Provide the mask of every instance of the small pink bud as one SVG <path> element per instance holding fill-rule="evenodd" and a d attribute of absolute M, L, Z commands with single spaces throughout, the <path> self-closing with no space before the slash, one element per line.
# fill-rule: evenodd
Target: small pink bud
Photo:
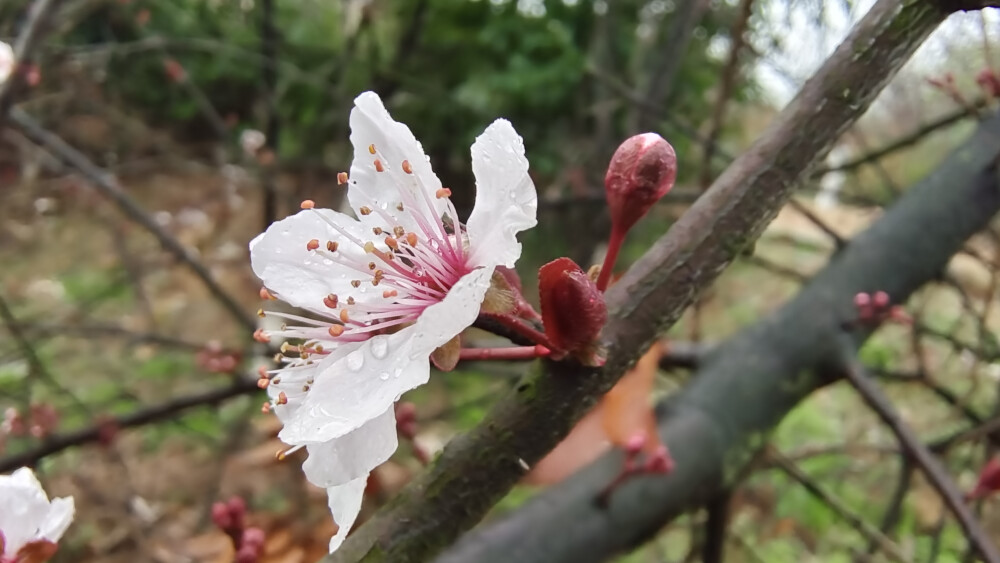
<path fill-rule="evenodd" d="M 227 530 L 231 528 L 233 523 L 228 506 L 225 503 L 217 502 L 212 505 L 211 514 L 213 523 L 222 530 Z"/>
<path fill-rule="evenodd" d="M 641 433 L 630 436 L 627 442 L 625 448 L 626 453 L 632 456 L 638 455 L 642 450 L 646 442 L 646 436 Z"/>
<path fill-rule="evenodd" d="M 869 306 L 871 302 L 871 298 L 869 294 L 863 292 L 857 293 L 854 298 L 854 302 L 855 306 L 859 308 L 863 308 Z"/>
<path fill-rule="evenodd" d="M 645 133 L 631 137 L 621 144 L 612 157 L 605 178 L 606 195 L 614 227 L 626 232 L 661 198 L 673 187 L 676 178 L 677 164 L 675 151 L 667 141 L 655 133 Z"/>
<path fill-rule="evenodd" d="M 650 473 L 655 473 L 664 474 L 668 473 L 673 469 L 674 463 L 665 445 L 660 445 L 647 460 L 644 469 Z"/>
<path fill-rule="evenodd" d="M 241 539 L 241 545 L 244 547 L 250 546 L 258 550 L 263 547 L 266 537 L 265 533 L 262 529 L 255 527 L 251 527 L 244 530 Z"/>
<path fill-rule="evenodd" d="M 587 274 L 569 258 L 560 258 L 543 266 L 539 271 L 539 291 L 542 319 L 545 332 L 554 346 L 560 351 L 574 354 L 582 361 L 592 360 L 594 344 L 607 319 L 607 309 L 603 295 Z"/>
<path fill-rule="evenodd" d="M 873 303 L 876 308 L 880 309 L 884 308 L 888 306 L 890 301 L 889 295 L 883 291 L 877 291 L 873 297 Z"/>

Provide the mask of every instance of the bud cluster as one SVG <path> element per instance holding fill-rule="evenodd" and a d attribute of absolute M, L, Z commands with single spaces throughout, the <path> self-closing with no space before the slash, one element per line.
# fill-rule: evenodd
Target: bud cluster
<path fill-rule="evenodd" d="M 860 292 L 854 296 L 854 304 L 857 310 L 857 324 L 871 326 L 876 326 L 888 321 L 904 324 L 910 324 L 913 319 L 899 306 L 893 306 L 887 293 L 883 291 L 877 291 L 872 294 Z"/>
<path fill-rule="evenodd" d="M 245 501 L 237 495 L 226 502 L 216 502 L 212 507 L 212 519 L 216 526 L 229 536 L 236 552 L 234 559 L 235 563 L 256 563 L 263 553 L 266 536 L 264 531 L 259 528 L 246 526 L 246 515 L 247 509 Z"/>

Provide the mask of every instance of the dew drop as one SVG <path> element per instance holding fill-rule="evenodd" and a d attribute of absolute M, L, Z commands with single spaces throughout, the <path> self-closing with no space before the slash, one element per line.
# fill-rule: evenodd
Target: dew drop
<path fill-rule="evenodd" d="M 398 368 L 398 367 L 394 370 L 393 375 L 395 378 L 399 378 L 400 377 L 402 372 L 402 368 Z"/>
<path fill-rule="evenodd" d="M 380 380 L 385 381 L 389 379 L 389 374 L 386 372 L 382 372 L 379 377 Z"/>
<path fill-rule="evenodd" d="M 371 338 L 371 354 L 377 359 L 381 359 L 385 358 L 388 352 L 388 342 L 387 337 L 380 335 Z"/>
<path fill-rule="evenodd" d="M 363 367 L 364 363 L 364 352 L 359 350 L 351 354 L 347 358 L 347 365 L 350 370 L 354 371 L 358 371 Z"/>
<path fill-rule="evenodd" d="M 439 249 L 440 245 L 437 239 L 431 239 L 430 244 L 431 247 L 435 250 Z"/>
<path fill-rule="evenodd" d="M 508 192 L 508 196 L 511 200 L 515 200 L 517 196 L 516 192 L 512 190 Z"/>

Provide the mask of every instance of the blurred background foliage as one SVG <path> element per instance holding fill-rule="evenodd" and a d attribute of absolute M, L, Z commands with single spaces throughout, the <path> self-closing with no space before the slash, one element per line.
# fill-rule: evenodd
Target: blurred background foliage
<path fill-rule="evenodd" d="M 258 283 L 249 271 L 245 244 L 273 219 L 293 212 L 305 197 L 334 208 L 341 202 L 335 176 L 350 165 L 348 110 L 360 90 L 379 91 L 396 120 L 409 124 L 462 209 L 470 208 L 473 192 L 468 146 L 497 117 L 509 118 L 523 137 L 541 200 L 539 228 L 524 235 L 525 256 L 518 266 L 530 296 L 538 265 L 565 254 L 585 266 L 598 261 L 608 229 L 601 183 L 608 158 L 623 137 L 646 130 L 660 131 L 677 149 L 680 173 L 675 192 L 631 233 L 620 269 L 640 256 L 730 160 L 753 140 L 871 2 L 807 0 L 412 0 L 78 0 L 66 2 L 41 53 L 40 83 L 19 106 L 118 178 L 150 215 L 197 256 L 250 314 L 259 306 Z M 33 405 L 50 405 L 59 420 L 33 435 L 1 433 L 0 457 L 29 450 L 54 435 L 230 383 L 266 358 L 242 327 L 157 243 L 75 175 L 8 128 L 0 140 L 0 294 L 16 318 L 0 341 L 0 407 L 27 417 Z M 254 391 L 221 404 L 182 412 L 168 422 L 113 434 L 103 446 L 68 450 L 41 463 L 55 494 L 76 493 L 81 515 L 60 555 L 63 561 L 225 561 L 227 541 L 206 524 L 209 502 L 234 493 L 245 496 L 268 535 L 273 561 L 311 561 L 324 551 L 330 525 L 323 494 L 303 483 L 298 460 L 276 463 L 275 419 L 258 415 L 263 395 Z M 959 117 L 881 159 L 808 181 L 797 200 L 846 237 L 867 225 L 907 186 L 924 175 L 975 125 L 968 107 L 986 104 L 975 77 L 994 63 L 997 22 L 969 14 L 946 24 L 891 84 L 869 114 L 841 140 L 824 166 L 836 168 L 953 113 Z M 996 345 L 989 313 L 997 267 L 965 261 L 954 268 L 955 284 L 925 289 L 914 302 L 928 325 L 951 337 L 926 345 L 925 360 L 938 377 L 931 391 L 906 382 L 891 388 L 909 421 L 926 435 L 962 427 L 965 408 L 985 417 L 996 409 Z M 772 442 L 852 510 L 877 524 L 900 468 L 885 446 L 887 433 L 848 390 L 838 387 L 819 392 L 784 421 Z M 676 341 L 714 342 L 752 324 L 792 295 L 835 252 L 831 238 L 795 209 L 785 209 L 754 249 L 729 269 L 670 333 Z M 866 544 L 847 523 L 786 474 L 765 466 L 737 493 L 732 516 L 732 561 L 861 561 Z M 510 386 L 521 365 L 474 365 L 443 375 L 405 398 L 418 404 L 421 447 L 436 452 L 454 433 L 474 426 L 497 393 Z M 915 560 L 962 561 L 965 541 L 923 483 L 915 483 L 893 536 Z M 704 517 L 695 513 L 670 525 L 655 541 L 620 560 L 631 562 L 681 561 L 696 555 Z M 864 362 L 889 372 L 914 368 L 911 334 L 890 326 L 863 349 Z M 420 467 L 407 445 L 380 472 L 368 508 L 383 502 Z M 0 1 L 0 38 L 12 43 L 25 21 L 26 0 Z M 962 485 L 970 484 L 985 453 L 973 444 L 948 460 Z M 656 379 L 657 398 L 687 382 L 691 372 L 674 368 Z M 268 133 L 263 151 L 244 151 L 240 136 L 250 129 Z M 524 486 L 511 494 L 496 510 L 512 510 L 535 490 Z M 994 243 L 987 237 L 972 246 L 980 256 L 994 257 Z M 232 356 L 236 366 L 221 371 L 205 358 Z M 952 91 L 928 84 L 954 75 Z M 705 138 L 718 145 L 707 164 Z M 734 86 L 720 97 L 727 73 Z M 941 389 L 959 399 L 943 404 Z M 275 196 L 276 210 L 261 202 Z"/>

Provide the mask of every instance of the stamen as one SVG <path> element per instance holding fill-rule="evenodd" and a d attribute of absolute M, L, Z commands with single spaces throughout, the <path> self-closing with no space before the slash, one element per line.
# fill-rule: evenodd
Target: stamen
<path fill-rule="evenodd" d="M 319 247 L 319 243 L 318 239 L 312 239 L 308 242 L 306 247 L 308 251 L 312 251 L 318 249 Z"/>
<path fill-rule="evenodd" d="M 384 241 L 387 246 L 393 250 L 397 250 L 398 248 L 398 244 L 396 240 L 394 238 L 390 237 L 386 237 L 385 241 Z"/>
<path fill-rule="evenodd" d="M 257 384 L 258 388 L 262 389 L 266 389 L 269 385 L 270 384 L 270 380 L 266 378 L 262 378 L 257 381 Z"/>
<path fill-rule="evenodd" d="M 339 172 L 337 176 L 337 181 L 338 185 L 342 185 L 348 182 L 348 173 L 346 172 Z"/>
<path fill-rule="evenodd" d="M 404 211 L 404 204 L 401 202 L 400 202 L 396 205 L 396 209 L 401 212 Z"/>
<path fill-rule="evenodd" d="M 336 294 L 330 294 L 323 299 L 323 304 L 329 308 L 333 309 L 337 308 L 339 299 Z"/>
<path fill-rule="evenodd" d="M 453 194 L 449 188 L 441 188 L 436 191 L 435 195 L 439 199 L 449 197 Z"/>
<path fill-rule="evenodd" d="M 375 247 L 373 242 L 369 241 L 364 244 L 363 248 L 366 253 L 374 253 L 375 251 Z"/>
<path fill-rule="evenodd" d="M 372 211 L 369 207 L 365 206 L 362 206 L 359 210 L 360 214 L 364 216 L 370 215 Z"/>
<path fill-rule="evenodd" d="M 374 164 L 377 172 L 384 172 L 385 169 L 383 164 L 381 160 L 379 159 L 375 159 Z"/>
<path fill-rule="evenodd" d="M 266 300 L 276 300 L 277 298 L 272 294 L 270 292 L 266 287 L 261 287 L 259 293 L 261 299 Z"/>
<path fill-rule="evenodd" d="M 327 250 L 331 252 L 335 252 L 339 249 L 339 245 L 337 242 L 333 241 L 327 241 L 326 246 Z"/>
<path fill-rule="evenodd" d="M 370 270 L 374 270 L 376 269 L 376 265 L 375 262 L 369 262 L 368 267 Z"/>
<path fill-rule="evenodd" d="M 412 174 L 413 172 L 412 167 L 408 160 L 403 160 L 402 163 L 402 168 L 404 172 L 408 174 Z"/>
<path fill-rule="evenodd" d="M 408 233 L 407 233 L 405 237 L 408 244 L 412 247 L 416 247 L 418 238 L 416 234 L 412 232 Z"/>
<path fill-rule="evenodd" d="M 405 229 L 401 226 L 397 226 L 393 228 L 393 232 L 396 237 L 399 238 L 403 237 L 405 234 Z"/>
<path fill-rule="evenodd" d="M 263 318 L 266 316 L 264 310 L 262 309 L 258 309 L 257 314 L 258 317 Z"/>
<path fill-rule="evenodd" d="M 279 393 L 276 403 L 279 405 L 283 405 L 287 404 L 288 401 L 286 393 L 283 391 Z"/>
<path fill-rule="evenodd" d="M 374 144 L 370 144 L 368 148 L 369 153 L 373 155 L 376 154 L 376 148 Z"/>
<path fill-rule="evenodd" d="M 328 330 L 329 334 L 334 337 L 338 337 L 342 335 L 345 329 L 343 325 L 331 325 Z"/>
<path fill-rule="evenodd" d="M 342 309 L 340 313 L 340 317 L 341 321 L 345 323 L 349 322 L 349 317 L 348 310 L 346 309 Z"/>
<path fill-rule="evenodd" d="M 263 414 L 267 414 L 271 411 L 271 406 L 270 402 L 264 402 L 261 407 L 261 411 Z"/>
<path fill-rule="evenodd" d="M 395 290 L 384 290 L 382 296 L 387 299 L 389 298 L 396 297 L 399 293 Z"/>
<path fill-rule="evenodd" d="M 254 340 L 258 342 L 265 343 L 270 343 L 270 337 L 265 333 L 263 329 L 259 328 L 254 331 L 253 336 Z"/>
<path fill-rule="evenodd" d="M 359 280 L 353 280 L 349 283 L 355 288 L 359 288 L 361 284 L 361 281 Z"/>
<path fill-rule="evenodd" d="M 301 210 L 302 209 L 313 209 L 315 206 L 315 201 L 311 200 L 306 199 L 308 200 L 303 200 L 300 205 Z"/>
<path fill-rule="evenodd" d="M 373 233 L 377 236 L 381 235 L 383 233 L 383 229 L 379 227 L 374 227 L 373 229 Z"/>

